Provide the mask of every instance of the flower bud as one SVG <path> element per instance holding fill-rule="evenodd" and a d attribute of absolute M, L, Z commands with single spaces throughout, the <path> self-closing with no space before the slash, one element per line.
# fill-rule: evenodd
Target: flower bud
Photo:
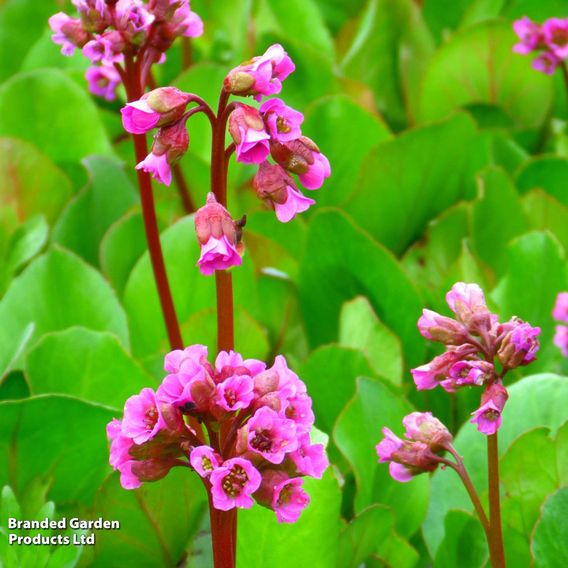
<path fill-rule="evenodd" d="M 229 123 L 229 131 L 235 143 L 237 160 L 243 163 L 262 163 L 267 157 L 269 153 L 269 143 L 270 135 L 266 132 L 264 122 L 258 110 L 247 105 L 239 104 L 230 116 Z"/>
<path fill-rule="evenodd" d="M 150 27 L 155 20 L 155 16 L 149 12 L 144 4 L 140 3 L 135 3 L 130 0 L 119 0 L 116 5 L 115 16 L 115 23 L 117 28 L 129 42 L 136 45 L 140 45 L 146 37 Z"/>
<path fill-rule="evenodd" d="M 504 368 L 511 369 L 521 365 L 525 365 L 536 359 L 536 353 L 539 348 L 539 342 L 537 338 L 541 331 L 539 327 L 534 327 L 518 319 L 514 318 L 504 325 L 506 332 L 497 351 L 497 357 Z"/>
<path fill-rule="evenodd" d="M 467 330 L 464 326 L 455 320 L 441 315 L 425 308 L 422 315 L 418 321 L 418 328 L 422 336 L 428 339 L 441 342 L 448 345 L 460 345 L 464 342 L 468 335 Z"/>
<path fill-rule="evenodd" d="M 429 412 L 414 412 L 403 418 L 403 424 L 406 429 L 405 436 L 412 441 L 422 442 L 427 444 L 434 453 L 446 450 L 453 440 L 453 437 L 443 423 L 436 418 Z"/>
<path fill-rule="evenodd" d="M 478 431 L 484 434 L 489 435 L 495 434 L 499 428 L 502 421 L 501 414 L 506 402 L 508 398 L 507 390 L 500 383 L 494 383 L 487 388 L 483 394 L 481 400 L 481 405 L 472 415 L 475 417 L 469 422 L 477 424 Z"/>
<path fill-rule="evenodd" d="M 257 395 L 262 396 L 275 391 L 278 389 L 279 381 L 279 377 L 278 372 L 272 369 L 269 369 L 260 373 L 254 377 L 254 390 Z"/>
<path fill-rule="evenodd" d="M 173 460 L 151 459 L 150 460 L 138 461 L 133 462 L 131 468 L 133 474 L 142 482 L 156 481 L 165 477 L 173 466 L 175 462 Z"/>
<path fill-rule="evenodd" d="M 53 32 L 52 41 L 57 44 L 62 46 L 61 53 L 67 56 L 73 55 L 76 47 L 82 48 L 90 39 L 91 35 L 84 29 L 80 20 L 73 18 L 62 12 L 59 12 L 49 18 L 49 25 Z"/>
<path fill-rule="evenodd" d="M 458 320 L 474 331 L 481 330 L 490 330 L 496 318 L 489 311 L 486 305 L 483 292 L 477 284 L 468 284 L 461 282 L 457 282 L 446 296 L 447 302 L 451 309 L 456 315 Z"/>
<path fill-rule="evenodd" d="M 270 147 L 271 154 L 274 160 L 284 168 L 298 175 L 302 185 L 308 189 L 317 189 L 322 186 L 324 180 L 331 175 L 331 168 L 328 160 L 320 151 L 317 145 L 307 137 L 303 136 L 299 138 L 285 143 L 281 143 L 275 140 L 271 140 Z"/>

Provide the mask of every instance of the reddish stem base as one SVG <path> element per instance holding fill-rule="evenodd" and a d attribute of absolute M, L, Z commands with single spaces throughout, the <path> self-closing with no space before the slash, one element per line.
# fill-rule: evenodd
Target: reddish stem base
<path fill-rule="evenodd" d="M 214 558 L 214 564 L 215 568 L 234 568 L 236 564 L 236 539 L 237 517 L 237 509 L 232 509 L 228 511 L 222 511 L 214 508 L 210 494 L 209 496 L 209 507 L 211 527 L 212 543 Z"/>

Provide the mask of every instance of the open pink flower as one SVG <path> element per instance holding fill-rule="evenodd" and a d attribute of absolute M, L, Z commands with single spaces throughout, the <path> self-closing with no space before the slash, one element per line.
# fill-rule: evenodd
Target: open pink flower
<path fill-rule="evenodd" d="M 95 38 L 88 42 L 83 47 L 83 54 L 93 63 L 101 62 L 105 65 L 113 66 L 116 63 L 121 63 L 124 59 L 124 55 L 120 52 L 124 49 L 125 44 L 119 32 L 113 30 L 100 35 L 95 36 Z"/>
<path fill-rule="evenodd" d="M 262 361 L 255 359 L 244 359 L 240 353 L 232 351 L 221 351 L 217 356 L 215 362 L 215 369 L 218 374 L 227 377 L 231 376 L 236 373 L 239 374 L 247 374 L 253 377 L 266 369 L 266 364 Z"/>
<path fill-rule="evenodd" d="M 144 160 L 137 164 L 136 169 L 144 171 L 151 174 L 154 179 L 167 186 L 171 185 L 172 178 L 172 174 L 170 166 L 168 162 L 166 154 L 157 155 L 151 152 Z"/>
<path fill-rule="evenodd" d="M 283 523 L 293 523 L 297 521 L 301 513 L 310 504 L 310 499 L 306 492 L 302 489 L 303 483 L 303 478 L 290 478 L 282 481 L 274 486 L 273 490 L 272 507 L 276 514 L 278 522 Z"/>
<path fill-rule="evenodd" d="M 234 412 L 240 409 L 247 408 L 254 398 L 254 383 L 252 378 L 247 375 L 236 375 L 226 379 L 216 386 L 216 393 L 214 399 L 215 404 L 220 408 L 229 412 Z"/>
<path fill-rule="evenodd" d="M 217 468 L 221 465 L 222 461 L 221 457 L 210 447 L 205 445 L 196 447 L 190 452 L 190 463 L 197 473 L 202 477 L 207 477 Z"/>
<path fill-rule="evenodd" d="M 501 415 L 506 402 L 508 398 L 508 394 L 506 389 L 502 385 L 495 383 L 487 388 L 483 394 L 481 400 L 481 405 L 472 415 L 475 417 L 469 422 L 477 424 L 478 431 L 486 435 L 490 435 L 495 434 L 501 425 L 502 419 Z"/>
<path fill-rule="evenodd" d="M 114 101 L 117 97 L 116 90 L 121 82 L 120 76 L 114 67 L 103 65 L 101 66 L 93 67 L 89 67 L 85 74 L 86 79 L 87 79 L 90 92 L 97 96 L 102 97 L 109 101 Z"/>
<path fill-rule="evenodd" d="M 122 434 L 127 437 L 132 438 L 135 444 L 141 444 L 153 438 L 165 425 L 155 393 L 151 388 L 143 388 L 139 395 L 131 396 L 126 402 L 124 408 L 124 414 L 122 424 Z"/>
<path fill-rule="evenodd" d="M 287 142 L 301 137 L 301 131 L 300 127 L 304 119 L 303 114 L 286 105 L 281 99 L 275 98 L 265 101 L 260 108 L 260 112 L 263 116 L 267 129 L 271 137 L 279 142 Z"/>
<path fill-rule="evenodd" d="M 539 327 L 534 327 L 527 323 L 514 318 L 505 325 L 509 327 L 509 331 L 505 334 L 498 351 L 497 356 L 502 365 L 507 368 L 514 368 L 520 365 L 525 365 L 535 360 L 540 346 L 538 339 L 541 331 Z"/>
<path fill-rule="evenodd" d="M 118 30 L 132 43 L 140 43 L 156 18 L 147 8 L 145 4 L 141 2 L 133 2 L 133 0 L 117 0 L 115 11 L 115 23 Z"/>
<path fill-rule="evenodd" d="M 88 42 L 90 35 L 84 29 L 80 20 L 73 18 L 62 12 L 59 12 L 49 18 L 48 22 L 50 27 L 54 33 L 51 40 L 56 44 L 62 46 L 61 53 L 66 56 L 71 56 L 75 51 L 76 47 L 82 47 Z"/>
<path fill-rule="evenodd" d="M 309 433 L 303 432 L 298 437 L 298 447 L 295 451 L 290 453 L 288 457 L 295 466 L 298 473 L 316 478 L 321 479 L 329 464 L 323 444 L 311 444 Z"/>
<path fill-rule="evenodd" d="M 552 314 L 554 319 L 557 321 L 568 324 L 568 292 L 562 292 L 558 294 Z"/>
<path fill-rule="evenodd" d="M 195 403 L 191 388 L 198 382 L 207 382 L 205 370 L 201 364 L 191 358 L 187 358 L 183 362 L 177 372 L 170 373 L 162 382 L 157 391 L 157 398 L 160 403 L 171 404 L 175 406 L 184 406 L 190 403 Z"/>
<path fill-rule="evenodd" d="M 513 23 L 513 29 L 521 41 L 512 48 L 514 52 L 525 55 L 540 48 L 543 43 L 543 33 L 540 26 L 525 16 Z"/>
<path fill-rule="evenodd" d="M 391 430 L 386 427 L 382 429 L 384 437 L 376 447 L 376 451 L 379 458 L 379 463 L 385 462 L 389 462 L 389 471 L 394 480 L 401 482 L 407 482 L 411 480 L 413 476 L 413 472 L 402 464 L 392 461 L 395 457 L 395 453 L 403 449 L 405 445 L 404 441 L 396 436 Z"/>
<path fill-rule="evenodd" d="M 549 52 L 542 52 L 538 57 L 534 59 L 532 63 L 532 67 L 536 70 L 548 75 L 552 75 L 556 70 L 561 61 L 553 53 Z"/>
<path fill-rule="evenodd" d="M 177 373 L 181 369 L 183 364 L 188 361 L 198 364 L 207 359 L 208 353 L 208 349 L 206 345 L 196 344 L 181 350 L 182 349 L 173 350 L 165 356 L 164 366 L 164 370 L 169 373 Z"/>
<path fill-rule="evenodd" d="M 201 248 L 201 255 L 198 264 L 203 275 L 211 275 L 218 270 L 224 270 L 242 264 L 242 259 L 236 248 L 224 234 L 220 239 L 212 237 Z"/>
<path fill-rule="evenodd" d="M 251 462 L 243 458 L 238 457 L 227 460 L 219 467 L 213 470 L 210 475 L 211 488 L 211 492 L 214 508 L 225 511 L 236 507 L 241 508 L 249 508 L 253 506 L 254 502 L 251 496 L 259 487 L 262 479 L 261 475 Z"/>
<path fill-rule="evenodd" d="M 450 368 L 459 361 L 466 358 L 477 350 L 475 348 L 467 344 L 454 348 L 450 347 L 446 352 L 434 358 L 431 362 L 411 370 L 413 378 L 418 390 L 433 389 L 444 380 L 448 378 Z"/>
<path fill-rule="evenodd" d="M 236 152 L 237 160 L 243 163 L 261 163 L 265 160 L 269 153 L 269 143 L 270 135 L 266 132 L 264 122 L 258 110 L 250 106 L 239 103 L 231 115 L 229 121 L 229 131 L 236 145 Z"/>
<path fill-rule="evenodd" d="M 123 123 L 124 127 L 128 132 L 136 134 L 143 134 L 156 127 L 160 120 L 162 114 L 152 109 L 146 100 L 140 98 L 140 100 L 127 103 L 126 107 L 121 109 Z"/>
<path fill-rule="evenodd" d="M 493 364 L 486 361 L 467 360 L 469 361 L 459 361 L 452 366 L 449 371 L 449 378 L 441 381 L 440 385 L 448 392 L 454 392 L 458 389 L 465 386 L 479 386 L 492 379 L 495 375 Z"/>
<path fill-rule="evenodd" d="M 184 1 L 180 7 L 175 12 L 168 26 L 171 30 L 174 36 L 194 37 L 198 37 L 202 35 L 204 30 L 204 25 L 200 16 L 191 10 L 189 1 Z"/>
<path fill-rule="evenodd" d="M 559 18 L 549 18 L 542 26 L 542 33 L 544 38 L 544 42 L 548 48 L 558 60 L 562 60 L 568 58 L 568 18 L 561 19 Z"/>

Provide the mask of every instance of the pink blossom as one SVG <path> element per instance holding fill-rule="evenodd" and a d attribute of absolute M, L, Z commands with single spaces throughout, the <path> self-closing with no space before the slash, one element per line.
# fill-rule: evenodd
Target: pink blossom
<path fill-rule="evenodd" d="M 312 400 L 310 396 L 305 393 L 300 393 L 288 399 L 285 409 L 282 415 L 287 418 L 295 422 L 298 432 L 302 431 L 309 432 L 315 421 L 315 417 L 312 408 Z"/>
<path fill-rule="evenodd" d="M 72 56 L 77 46 L 81 47 L 85 45 L 89 39 L 89 34 L 84 30 L 80 20 L 73 18 L 62 12 L 59 12 L 49 18 L 48 22 L 50 27 L 54 33 L 52 39 L 55 44 L 62 46 L 61 53 L 66 56 Z"/>
<path fill-rule="evenodd" d="M 224 84 L 225 90 L 233 94 L 245 96 L 250 95 L 254 96 L 257 101 L 261 100 L 263 95 L 267 96 L 280 93 L 283 81 L 295 70 L 295 66 L 280 44 L 275 44 L 268 49 L 263 56 L 254 57 L 250 62 L 246 62 L 231 70 L 225 79 Z"/>
<path fill-rule="evenodd" d="M 285 419 L 279 416 L 277 412 L 267 407 L 262 407 L 251 417 L 243 429 L 239 431 L 239 437 L 246 437 L 246 444 L 249 451 L 259 455 L 268 461 L 274 464 L 280 464 L 284 459 L 286 454 L 295 451 L 298 447 L 298 442 L 296 428 L 296 424 L 291 420 Z"/>
<path fill-rule="evenodd" d="M 104 66 L 90 67 L 86 71 L 85 76 L 88 82 L 89 89 L 94 95 L 102 97 L 109 101 L 115 100 L 117 96 L 115 91 L 121 82 L 120 76 L 114 67 L 103 65 Z"/>
<path fill-rule="evenodd" d="M 490 380 L 495 376 L 493 364 L 485 361 L 458 361 L 449 369 L 449 378 L 439 384 L 448 392 L 453 392 L 459 388 L 466 386 L 479 386 Z"/>
<path fill-rule="evenodd" d="M 93 10 L 97 11 L 101 17 L 105 16 L 106 10 L 106 4 L 105 0 L 72 0 L 72 2 L 76 7 L 79 12 L 87 14 Z"/>
<path fill-rule="evenodd" d="M 268 100 L 262 104 L 259 110 L 263 117 L 268 131 L 271 137 L 280 142 L 287 142 L 301 137 L 301 131 L 300 127 L 304 119 L 303 114 L 289 107 L 280 99 L 275 98 Z"/>
<path fill-rule="evenodd" d="M 310 504 L 310 499 L 306 492 L 302 489 L 303 483 L 303 478 L 290 478 L 282 481 L 274 486 L 273 490 L 272 507 L 276 514 L 278 522 L 283 523 L 293 523 L 297 521 L 301 513 Z"/>
<path fill-rule="evenodd" d="M 560 325 L 555 328 L 554 344 L 560 349 L 563 356 L 568 358 L 568 326 Z"/>
<path fill-rule="evenodd" d="M 559 18 L 549 18 L 542 26 L 542 31 L 544 38 L 544 42 L 548 48 L 557 59 L 562 60 L 568 58 L 568 18 L 561 19 Z"/>
<path fill-rule="evenodd" d="M 172 351 L 165 356 L 164 369 L 167 372 L 172 373 L 176 373 L 180 370 L 183 363 L 187 360 L 192 361 L 198 364 L 204 359 L 207 359 L 208 353 L 208 348 L 204 345 L 197 344 L 188 347 L 182 350 L 180 349 Z"/>
<path fill-rule="evenodd" d="M 142 99 L 129 103 L 121 109 L 123 125 L 128 132 L 136 134 L 143 134 L 156 127 L 160 121 L 161 115 L 150 107 L 146 100 Z"/>
<path fill-rule="evenodd" d="M 120 0 L 116 3 L 115 14 L 116 14 L 115 21 L 117 29 L 132 43 L 140 43 L 154 21 L 156 17 L 148 11 L 144 3 L 138 0 Z"/>
<path fill-rule="evenodd" d="M 308 166 L 307 172 L 300 174 L 299 179 L 303 186 L 308 189 L 319 189 L 323 184 L 324 180 L 331 175 L 331 169 L 330 164 L 326 156 L 319 152 L 313 152 L 313 163 Z"/>
<path fill-rule="evenodd" d="M 481 405 L 472 415 L 475 417 L 469 422 L 477 424 L 478 431 L 484 434 L 489 435 L 495 434 L 501 425 L 502 419 L 501 414 L 508 398 L 508 394 L 506 389 L 501 384 L 495 383 L 487 388 L 483 394 L 481 400 Z"/>
<path fill-rule="evenodd" d="M 217 385 L 214 400 L 217 406 L 226 411 L 230 412 L 234 412 L 240 409 L 247 408 L 254 398 L 253 390 L 254 386 L 253 379 L 247 375 L 236 375 L 225 380 Z"/>
<path fill-rule="evenodd" d="M 303 432 L 298 437 L 298 447 L 295 451 L 291 452 L 288 456 L 295 466 L 298 474 L 305 475 L 321 479 L 329 464 L 323 444 L 311 444 L 309 433 Z"/>
<path fill-rule="evenodd" d="M 453 439 L 451 434 L 442 422 L 437 419 L 429 412 L 413 412 L 403 418 L 403 424 L 406 428 L 405 435 L 409 440 L 425 443 L 430 446 L 431 450 L 435 452 L 446 449 Z"/>
<path fill-rule="evenodd" d="M 521 41 L 513 47 L 513 51 L 525 55 L 541 47 L 543 42 L 543 34 L 540 26 L 525 16 L 513 23 L 513 29 Z"/>
<path fill-rule="evenodd" d="M 191 357 L 186 357 L 179 363 L 179 369 L 175 372 L 171 373 L 164 379 L 157 392 L 157 398 L 160 403 L 164 403 L 171 404 L 175 406 L 183 406 L 189 403 L 195 403 L 192 392 L 192 387 L 198 382 L 206 382 L 207 380 L 204 369 L 200 362 Z"/>
<path fill-rule="evenodd" d="M 229 131 L 236 145 L 236 152 L 237 160 L 243 163 L 261 163 L 265 160 L 269 153 L 269 143 L 270 135 L 266 132 L 263 120 L 258 110 L 250 106 L 239 103 L 231 115 L 229 121 Z"/>
<path fill-rule="evenodd" d="M 116 63 L 120 63 L 124 60 L 124 56 L 121 52 L 125 45 L 118 31 L 111 31 L 102 35 L 98 35 L 83 46 L 83 54 L 93 63 L 101 62 L 105 65 L 111 66 Z"/>
<path fill-rule="evenodd" d="M 211 492 L 214 508 L 225 511 L 236 507 L 243 508 L 249 508 L 253 506 L 254 502 L 251 496 L 259 487 L 262 479 L 261 475 L 251 462 L 243 458 L 238 457 L 227 460 L 219 467 L 213 470 L 210 475 L 211 488 Z"/>
<path fill-rule="evenodd" d="M 202 477 L 207 477 L 217 468 L 221 465 L 222 461 L 221 457 L 210 447 L 205 445 L 196 447 L 190 452 L 190 463 L 197 473 Z"/>
<path fill-rule="evenodd" d="M 405 442 L 399 438 L 389 429 L 385 427 L 383 430 L 384 439 L 376 446 L 376 451 L 379 458 L 379 463 L 384 462 L 390 462 L 389 467 L 389 471 L 394 480 L 401 482 L 406 482 L 411 480 L 413 476 L 412 472 L 402 464 L 397 463 L 393 461 L 395 453 L 400 450 L 405 446 Z"/>
<path fill-rule="evenodd" d="M 446 317 L 428 309 L 424 309 L 422 314 L 418 321 L 418 329 L 422 336 L 433 341 L 439 341 L 451 345 L 458 345 L 463 344 L 467 335 L 467 330 L 463 325 L 451 318 Z"/>
<path fill-rule="evenodd" d="M 141 444 L 153 438 L 162 429 L 166 427 L 157 401 L 155 392 L 149 388 L 143 388 L 139 395 L 134 395 L 127 399 L 124 408 L 124 414 L 122 424 L 122 434 L 132 439 L 135 444 Z"/>
<path fill-rule="evenodd" d="M 568 292 L 562 292 L 558 294 L 554 308 L 552 314 L 554 319 L 560 322 L 568 324 Z"/>
<path fill-rule="evenodd" d="M 133 460 L 129 453 L 130 448 L 134 445 L 134 441 L 122 434 L 122 424 L 120 420 L 113 419 L 107 426 L 107 436 L 111 443 L 109 463 L 116 470 L 120 471 L 120 483 L 124 489 L 135 489 L 141 486 L 141 482 L 138 478 L 132 471 Z"/>
<path fill-rule="evenodd" d="M 459 321 L 468 326 L 474 325 L 476 327 L 482 325 L 487 328 L 490 327 L 492 319 L 487 307 L 482 289 L 476 284 L 469 284 L 458 281 L 446 295 L 446 300 L 451 309 L 456 315 Z"/>
<path fill-rule="evenodd" d="M 171 185 L 172 178 L 172 174 L 170 166 L 168 162 L 166 154 L 157 155 L 151 152 L 144 160 L 137 164 L 136 169 L 144 171 L 151 174 L 154 179 L 167 186 Z"/>
<path fill-rule="evenodd" d="M 450 348 L 442 354 L 436 357 L 429 363 L 411 370 L 413 378 L 418 390 L 433 389 L 442 381 L 448 377 L 449 371 L 454 364 L 475 352 L 475 348 L 469 345 L 465 345 L 455 348 Z"/>
<path fill-rule="evenodd" d="M 497 356 L 502 365 L 507 368 L 514 368 L 520 365 L 525 365 L 535 360 L 537 351 L 540 347 L 538 337 L 541 331 L 539 327 L 533 327 L 529 324 L 515 318 L 508 323 L 510 329 L 505 335 L 497 352 Z"/>
<path fill-rule="evenodd" d="M 198 37 L 202 35 L 204 30 L 204 25 L 200 16 L 191 10 L 189 1 L 185 1 L 175 12 L 169 26 L 174 36 L 194 37 Z"/>
<path fill-rule="evenodd" d="M 553 53 L 549 52 L 542 52 L 538 57 L 534 59 L 532 63 L 532 67 L 536 70 L 548 75 L 552 75 L 560 63 L 560 61 Z"/>
<path fill-rule="evenodd" d="M 218 270 L 225 270 L 234 266 L 238 266 L 242 264 L 242 258 L 235 247 L 225 235 L 218 239 L 211 237 L 208 242 L 201 247 L 201 255 L 198 264 L 201 272 L 205 275 L 211 275 Z"/>
<path fill-rule="evenodd" d="M 314 200 L 306 197 L 292 185 L 286 187 L 287 190 L 286 201 L 281 204 L 274 201 L 274 207 L 278 221 L 285 223 L 293 219 L 298 214 L 307 210 L 316 203 Z"/>
<path fill-rule="evenodd" d="M 217 356 L 215 362 L 215 368 L 217 373 L 229 376 L 233 374 L 237 369 L 240 374 L 247 373 L 252 377 L 265 370 L 267 365 L 262 361 L 255 359 L 244 359 L 242 355 L 231 350 L 232 351 L 221 351 Z"/>

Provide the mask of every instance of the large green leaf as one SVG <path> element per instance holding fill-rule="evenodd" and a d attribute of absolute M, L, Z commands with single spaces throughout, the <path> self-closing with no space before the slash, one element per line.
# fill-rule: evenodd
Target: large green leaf
<path fill-rule="evenodd" d="M 509 399 L 503 415 L 503 423 L 499 431 L 499 448 L 501 454 L 505 453 L 514 439 L 523 433 L 535 427 L 544 426 L 552 430 L 553 436 L 566 419 L 566 409 L 568 405 L 568 382 L 565 377 L 551 374 L 541 374 L 524 378 L 509 388 Z M 432 482 L 432 492 L 427 516 L 422 529 L 426 543 L 432 555 L 435 555 L 444 537 L 444 520 L 448 510 L 457 509 L 469 511 L 473 509 L 467 493 L 455 472 L 448 470 L 440 470 L 434 474 Z M 486 437 L 477 431 L 474 425 L 467 423 L 461 430 L 455 440 L 454 444 L 464 461 L 474 485 L 480 494 L 487 488 L 486 452 Z"/>
<path fill-rule="evenodd" d="M 534 189 L 539 189 L 544 191 L 554 197 L 568 208 L 568 191 L 566 185 L 566 181 L 568 174 L 568 160 L 566 159 L 554 156 L 543 156 L 528 161 L 520 170 L 517 175 L 516 183 L 520 191 L 524 193 Z"/>
<path fill-rule="evenodd" d="M 73 163 L 90 154 L 111 155 L 112 150 L 97 110 L 90 97 L 77 84 L 61 71 L 50 69 L 44 69 L 16 75 L 2 85 L 0 89 L 0 135 L 18 137 L 38 145 L 47 156 L 57 163 Z"/>
<path fill-rule="evenodd" d="M 206 494 L 201 482 L 195 473 L 185 468 L 174 468 L 165 478 L 157 482 L 144 484 L 141 488 L 133 491 L 124 490 L 120 485 L 118 474 L 113 474 L 108 478 L 96 496 L 95 507 L 97 515 L 120 522 L 120 530 L 112 531 L 100 531 L 97 535 L 97 544 L 95 548 L 93 566 L 104 568 L 120 568 L 133 565 L 143 568 L 152 568 L 158 566 L 176 566 L 181 562 L 187 545 L 196 532 L 201 518 L 206 510 Z"/>
<path fill-rule="evenodd" d="M 307 109 L 303 132 L 314 139 L 322 151 L 328 158 L 332 167 L 332 176 L 315 196 L 319 206 L 344 203 L 355 189 L 359 173 L 364 157 L 376 144 L 392 137 L 387 127 L 376 115 L 369 112 L 344 95 L 335 95 L 318 100 Z"/>
<path fill-rule="evenodd" d="M 499 308 L 498 312 L 503 321 L 515 315 L 535 326 L 539 326 L 542 331 L 540 338 L 541 346 L 538 355 L 538 361 L 531 366 L 532 371 L 550 368 L 550 364 L 559 358 L 559 352 L 552 342 L 555 324 L 551 315 L 558 292 L 565 290 L 567 285 L 564 255 L 559 243 L 548 233 L 531 232 L 511 242 L 508 250 L 509 262 L 509 273 L 502 279 L 492 295 Z"/>
<path fill-rule="evenodd" d="M 403 484 L 393 480 L 388 474 L 388 465 L 378 463 L 375 447 L 382 437 L 381 428 L 385 426 L 397 430 L 401 428 L 402 418 L 413 410 L 410 404 L 380 381 L 363 378 L 357 380 L 357 393 L 343 411 L 336 423 L 333 435 L 335 443 L 352 467 L 357 486 L 357 493 L 355 499 L 355 511 L 361 511 L 371 504 L 380 503 L 391 506 L 396 513 L 396 529 L 404 536 L 412 535 L 421 525 L 427 510 L 430 483 L 427 475 L 418 476 L 410 482 Z"/>
<path fill-rule="evenodd" d="M 242 568 L 263 568 L 267 566 L 274 568 L 288 568 L 291 558 L 291 551 L 297 551 L 301 556 L 302 565 L 318 568 L 327 568 L 335 566 L 338 551 L 339 523 L 339 511 L 341 496 L 337 481 L 329 468 L 322 480 L 306 478 L 304 487 L 311 500 L 309 505 L 295 524 L 279 524 L 273 511 L 256 505 L 251 509 L 239 511 L 237 549 L 237 565 Z"/>
<path fill-rule="evenodd" d="M 113 412 L 107 408 L 62 395 L 46 395 L 15 401 L 0 401 L 0 451 L 4 458 L 0 460 L 0 484 L 10 483 L 19 495 L 25 495 L 26 487 L 39 475 L 43 476 L 50 486 L 49 498 L 59 503 L 81 502 L 87 504 L 91 502 L 97 489 L 108 472 L 108 450 L 104 426 L 112 419 Z"/>
<path fill-rule="evenodd" d="M 129 342 L 126 316 L 111 288 L 101 275 L 73 254 L 58 248 L 53 248 L 30 264 L 20 276 L 13 280 L 0 305 L 0 376 L 4 374 L 16 352 L 48 332 L 60 330 L 73 326 L 81 326 L 96 330 L 107 330 L 113 332 L 126 347 Z M 31 324 L 35 327 L 33 332 L 22 344 L 22 338 Z"/>
<path fill-rule="evenodd" d="M 413 285 L 394 257 L 355 225 L 348 217 L 338 211 L 328 210 L 319 212 L 311 219 L 305 255 L 301 266 L 299 286 L 301 304 L 304 310 L 307 332 L 312 344 L 316 345 L 333 341 L 338 335 L 339 315 L 342 304 L 358 295 L 366 295 L 380 319 L 401 338 L 407 363 L 414 365 L 424 354 L 424 343 L 420 338 L 415 326 L 421 309 L 421 302 Z"/>
<path fill-rule="evenodd" d="M 541 189 L 535 189 L 530 191 L 522 197 L 522 203 L 526 217 L 530 223 L 532 229 L 543 231 L 547 230 L 553 233 L 563 246 L 564 251 L 568 251 L 568 207 L 546 192 Z"/>
<path fill-rule="evenodd" d="M 359 224 L 377 239 L 399 255 L 422 234 L 428 222 L 459 200 L 472 197 L 475 192 L 473 174 L 487 161 L 485 143 L 470 117 L 461 113 L 448 120 L 409 131 L 390 141 L 383 142 L 376 146 L 364 162 L 357 185 L 347 208 Z"/>
<path fill-rule="evenodd" d="M 531 69 L 530 59 L 512 52 L 515 36 L 509 22 L 493 21 L 478 25 L 457 34 L 436 53 L 425 75 L 419 105 L 419 115 L 422 122 L 442 119 L 455 109 L 474 103 L 486 103 L 498 105 L 507 113 L 517 127 L 522 128 L 540 127 L 544 121 L 552 103 L 553 85 L 550 78 Z"/>
<path fill-rule="evenodd" d="M 100 403 L 120 409 L 128 397 L 145 387 L 154 386 L 155 380 L 145 372 L 126 352 L 115 336 L 105 332 L 99 332 L 77 327 L 73 327 L 60 332 L 45 335 L 27 355 L 25 367 L 32 394 L 60 393 L 72 395 L 82 399 Z"/>
<path fill-rule="evenodd" d="M 99 245 L 102 238 L 108 228 L 131 207 L 138 202 L 137 194 L 121 165 L 115 160 L 106 157 L 92 156 L 83 161 L 90 178 L 88 185 L 70 203 L 61 216 L 54 230 L 53 240 L 73 251 L 95 266 L 99 263 Z"/>

